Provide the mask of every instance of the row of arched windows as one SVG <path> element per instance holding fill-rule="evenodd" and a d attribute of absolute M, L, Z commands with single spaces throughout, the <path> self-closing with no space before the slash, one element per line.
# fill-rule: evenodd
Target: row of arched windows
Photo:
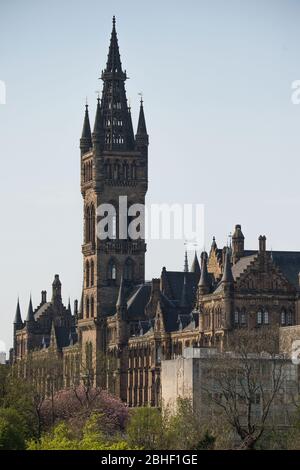
<path fill-rule="evenodd" d="M 83 181 L 84 183 L 92 180 L 92 171 L 93 163 L 91 160 L 83 164 Z"/>
<path fill-rule="evenodd" d="M 91 243 L 89 242 L 95 243 L 95 229 L 96 225 L 95 212 L 95 208 L 93 204 L 91 204 L 85 207 L 85 243 Z"/>
<path fill-rule="evenodd" d="M 105 144 L 111 144 L 111 143 L 120 145 L 124 143 L 124 139 L 122 135 L 113 133 L 112 138 L 111 136 L 111 132 L 107 132 L 105 135 Z"/>
<path fill-rule="evenodd" d="M 124 264 L 123 271 L 123 276 L 124 280 L 130 281 L 133 280 L 134 276 L 134 262 L 131 258 L 127 258 Z M 113 258 L 109 260 L 107 272 L 107 276 L 108 280 L 112 280 L 113 281 L 117 279 L 117 267 L 116 260 Z"/>
<path fill-rule="evenodd" d="M 94 313 L 94 297 L 92 296 L 87 296 L 85 300 L 85 308 L 86 318 L 92 318 L 95 316 Z"/>
<path fill-rule="evenodd" d="M 89 287 L 94 286 L 94 262 L 92 259 L 91 261 L 87 260 L 85 266 L 85 271 L 86 287 Z"/>
<path fill-rule="evenodd" d="M 135 162 L 130 163 L 126 162 L 122 163 L 122 164 L 118 162 L 112 163 L 110 161 L 106 161 L 105 166 L 105 174 L 107 179 L 116 181 L 119 180 L 136 180 L 137 174 L 137 166 Z"/>
<path fill-rule="evenodd" d="M 260 308 L 256 314 L 256 326 L 268 325 L 270 322 L 269 311 L 264 308 Z M 287 311 L 284 309 L 282 309 L 280 315 L 279 323 L 283 326 L 287 325 L 291 325 L 294 323 L 292 311 Z M 245 309 L 239 310 L 237 309 L 234 314 L 234 321 L 235 325 L 247 325 L 247 315 Z"/>

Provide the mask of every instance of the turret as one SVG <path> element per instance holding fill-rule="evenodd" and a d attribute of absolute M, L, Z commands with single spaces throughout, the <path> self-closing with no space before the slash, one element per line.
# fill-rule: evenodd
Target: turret
<path fill-rule="evenodd" d="M 62 299 L 61 294 L 61 283 L 58 274 L 55 274 L 54 280 L 52 284 L 52 302 L 58 302 L 60 303 Z"/>
<path fill-rule="evenodd" d="M 19 302 L 19 298 L 18 298 L 16 310 L 16 312 L 13 324 L 13 356 L 15 360 L 17 353 L 17 339 L 16 335 L 17 331 L 23 328 L 23 323 L 22 321 L 20 307 Z"/>
<path fill-rule="evenodd" d="M 196 250 L 195 252 L 194 259 L 191 268 L 191 272 L 195 273 L 196 277 L 196 282 L 198 285 L 198 283 L 200 279 L 201 271 L 200 266 L 197 255 Z"/>
<path fill-rule="evenodd" d="M 224 306 L 224 314 L 225 323 L 224 325 L 226 329 L 230 329 L 233 324 L 233 305 L 234 297 L 233 299 L 234 287 L 234 280 L 231 267 L 230 252 L 229 248 L 226 248 L 225 259 L 222 278 L 221 281 L 221 286 L 224 293 L 224 300 L 223 298 Z"/>
<path fill-rule="evenodd" d="M 200 280 L 198 286 L 199 291 L 200 295 L 204 295 L 209 293 L 210 291 L 210 281 L 208 272 L 207 267 L 207 260 L 208 256 L 206 252 L 201 253 L 201 259 L 202 263 L 201 268 L 201 273 Z"/>
<path fill-rule="evenodd" d="M 92 147 L 92 138 L 90 125 L 88 109 L 88 105 L 86 103 L 84 121 L 83 126 L 82 133 L 80 141 L 80 145 L 81 155 L 83 155 L 89 151 Z"/>
<path fill-rule="evenodd" d="M 223 273 L 221 281 L 222 284 L 225 284 L 230 285 L 234 283 L 233 275 L 232 274 L 230 258 L 230 253 L 229 248 L 227 248 L 225 256 L 225 259 Z"/>
<path fill-rule="evenodd" d="M 141 98 L 140 106 L 139 119 L 138 121 L 137 132 L 135 137 L 136 147 L 139 151 L 140 150 L 147 155 L 147 151 L 149 143 L 149 137 L 147 133 L 146 123 L 145 119 L 143 103 L 143 101 Z"/>
<path fill-rule="evenodd" d="M 232 257 L 233 263 L 236 263 L 244 254 L 244 238 L 245 238 L 241 230 L 241 225 L 236 225 L 235 228 L 234 232 L 232 236 Z"/>
<path fill-rule="evenodd" d="M 29 307 L 28 308 L 27 316 L 25 321 L 26 323 L 26 327 L 29 324 L 33 324 L 35 321 L 33 309 L 32 303 L 32 299 L 30 295 Z"/>
<path fill-rule="evenodd" d="M 213 236 L 213 238 L 211 246 L 211 251 L 215 251 L 217 248 L 217 244 L 215 238 L 215 236 Z"/>
<path fill-rule="evenodd" d="M 100 99 L 98 96 L 97 101 L 97 103 L 95 119 L 92 137 L 92 141 L 94 149 L 98 151 L 102 149 L 104 145 L 104 132 L 102 122 L 102 115 L 100 103 Z"/>
<path fill-rule="evenodd" d="M 19 297 L 17 303 L 15 318 L 14 319 L 14 325 L 16 329 L 17 330 L 22 328 L 23 326 L 23 324 L 21 316 L 20 306 L 19 301 Z"/>

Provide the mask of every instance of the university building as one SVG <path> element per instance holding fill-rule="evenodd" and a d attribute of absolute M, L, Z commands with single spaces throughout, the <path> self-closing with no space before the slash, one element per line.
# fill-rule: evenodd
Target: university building
<path fill-rule="evenodd" d="M 23 320 L 18 302 L 14 323 L 12 363 L 25 362 L 29 352 L 43 359 L 53 351 L 61 363 L 62 378 L 59 386 L 67 387 L 82 380 L 87 370 L 92 371 L 94 384 L 107 387 L 131 406 L 158 405 L 161 397 L 161 360 L 179 357 L 187 346 L 224 348 L 228 336 L 235 328 L 257 328 L 278 325 L 283 328 L 300 324 L 299 289 L 300 252 L 279 252 L 267 250 L 266 237 L 260 236 L 256 250 L 246 250 L 241 225 L 236 225 L 232 238 L 232 247 L 219 248 L 214 238 L 209 253 L 195 254 L 190 270 L 186 258 L 183 271 L 168 271 L 164 266 L 159 277 L 145 282 L 145 262 L 146 244 L 144 239 L 120 239 L 118 228 L 121 222 L 118 210 L 120 196 L 127 196 L 128 204 L 144 204 L 148 186 L 148 150 L 149 142 L 143 105 L 141 100 L 138 123 L 135 132 L 125 90 L 126 74 L 121 62 L 114 17 L 106 68 L 102 72 L 103 89 L 101 98 L 97 100 L 96 114 L 91 129 L 88 106 L 86 106 L 80 146 L 81 190 L 83 201 L 83 288 L 80 302 L 75 301 L 73 311 L 62 303 L 61 282 L 58 275 L 54 276 L 51 299 L 47 299 L 46 291 L 42 292 L 40 304 L 34 308 L 30 299 L 27 316 Z M 102 239 L 97 236 L 97 226 L 100 219 L 97 209 L 101 204 L 112 204 L 116 210 L 114 237 Z M 111 372 L 103 379 L 103 360 Z M 47 380 L 46 374 L 41 371 L 41 381 Z"/>

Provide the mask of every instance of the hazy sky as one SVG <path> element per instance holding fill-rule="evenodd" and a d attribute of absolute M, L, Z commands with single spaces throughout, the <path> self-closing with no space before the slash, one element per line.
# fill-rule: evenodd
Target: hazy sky
<path fill-rule="evenodd" d="M 82 277 L 82 201 L 79 184 L 79 143 L 86 95 L 90 103 L 90 115 L 93 122 L 97 90 L 102 87 L 98 78 L 106 63 L 113 13 L 117 18 L 117 28 L 123 65 L 131 79 L 127 81 L 127 95 L 131 100 L 135 127 L 137 119 L 139 92 L 144 94 L 146 119 L 150 138 L 148 203 L 205 203 L 206 249 L 210 246 L 212 235 L 222 247 L 235 223 L 242 224 L 246 247 L 256 249 L 258 234 L 266 234 L 268 246 L 274 249 L 299 250 L 300 246 L 299 208 L 300 106 L 291 104 L 291 83 L 300 78 L 300 2 L 296 0 L 186 0 L 182 2 L 168 1 L 38 0 L 0 0 L 0 80 L 5 81 L 7 89 L 6 104 L 0 106 L 1 206 L 0 272 L 1 280 L 0 311 L 0 340 L 11 346 L 12 324 L 18 294 L 20 298 L 22 317 L 26 315 L 30 292 L 35 306 L 40 300 L 40 290 L 47 289 L 49 298 L 54 273 L 60 274 L 65 302 L 80 296 Z M 148 245 L 146 261 L 146 278 L 159 277 L 163 264 L 169 269 L 183 269 L 183 242 L 153 242 Z"/>

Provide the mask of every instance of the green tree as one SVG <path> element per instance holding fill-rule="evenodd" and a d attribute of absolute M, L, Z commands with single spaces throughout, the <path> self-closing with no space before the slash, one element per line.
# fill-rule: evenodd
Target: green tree
<path fill-rule="evenodd" d="M 69 429 L 65 423 L 60 423 L 55 427 L 51 433 L 47 433 L 43 435 L 38 441 L 32 440 L 27 443 L 27 449 L 30 450 L 78 450 L 78 441 L 72 439 Z"/>
<path fill-rule="evenodd" d="M 154 450 L 164 448 L 164 425 L 161 412 L 157 408 L 144 407 L 133 409 L 127 428 L 128 441 L 130 446 L 135 446 L 149 450 Z"/>
<path fill-rule="evenodd" d="M 22 421 L 16 410 L 8 408 L 6 409 L 0 409 L 0 450 L 23 450 L 25 447 L 25 441 L 24 436 L 25 432 Z"/>

